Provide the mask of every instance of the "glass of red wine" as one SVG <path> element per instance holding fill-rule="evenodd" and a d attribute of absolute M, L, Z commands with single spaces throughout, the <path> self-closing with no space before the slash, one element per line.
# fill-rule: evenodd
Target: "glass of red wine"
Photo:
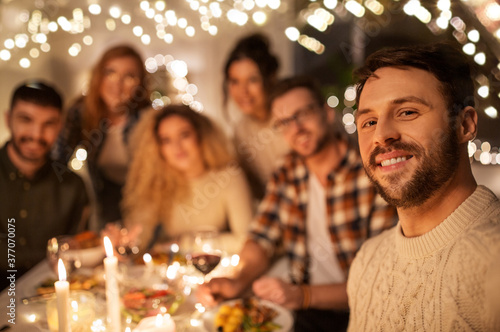
<path fill-rule="evenodd" d="M 191 238 L 190 250 L 187 257 L 194 267 L 204 275 L 204 279 L 206 282 L 206 276 L 217 267 L 221 259 L 221 251 L 219 248 L 219 232 L 215 229 L 208 228 L 206 229 L 200 229 L 193 232 Z"/>

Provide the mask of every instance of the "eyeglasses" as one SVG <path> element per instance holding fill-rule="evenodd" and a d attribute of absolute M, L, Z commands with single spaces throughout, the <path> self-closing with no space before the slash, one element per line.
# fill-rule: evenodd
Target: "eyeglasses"
<path fill-rule="evenodd" d="M 317 108 L 320 106 L 316 103 L 311 103 L 305 107 L 296 111 L 292 116 L 285 118 L 276 120 L 273 124 L 273 128 L 277 131 L 282 132 L 289 130 L 291 127 L 291 125 L 294 121 L 298 125 L 310 119 L 312 115 L 316 114 Z"/>
<path fill-rule="evenodd" d="M 112 82 L 123 82 L 124 84 L 125 85 L 130 86 L 134 86 L 139 84 L 140 82 L 140 78 L 132 74 L 128 74 L 122 75 L 112 70 L 105 70 L 104 73 L 104 78 Z"/>

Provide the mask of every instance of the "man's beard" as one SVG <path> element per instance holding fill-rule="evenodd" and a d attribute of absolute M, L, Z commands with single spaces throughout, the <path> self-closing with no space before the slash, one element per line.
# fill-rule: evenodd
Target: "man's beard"
<path fill-rule="evenodd" d="M 443 136 L 441 142 L 437 141 L 434 146 L 438 147 L 428 153 L 420 146 L 410 143 L 404 143 L 397 140 L 387 148 L 377 147 L 370 153 L 369 165 L 365 165 L 365 169 L 368 176 L 378 189 L 382 197 L 390 204 L 399 208 L 408 208 L 420 206 L 425 202 L 452 177 L 458 167 L 458 161 L 460 152 L 456 133 L 451 125 L 447 133 Z M 378 154 L 392 151 L 395 150 L 402 150 L 413 156 L 413 158 L 421 158 L 420 163 L 413 176 L 407 183 L 400 183 L 399 178 L 397 174 L 383 176 L 388 183 L 385 187 L 379 182 L 375 178 L 372 171 L 376 168 L 375 158 Z"/>
<path fill-rule="evenodd" d="M 332 140 L 331 135 L 330 135 L 325 131 L 321 137 L 317 141 L 313 151 L 305 155 L 303 154 L 299 154 L 303 157 L 306 158 L 311 157 L 317 154 L 322 151 L 324 147 L 328 145 L 328 143 Z M 304 133 L 309 133 L 309 131 L 304 129 L 300 129 L 300 130 L 296 135 L 298 136 Z"/>
<path fill-rule="evenodd" d="M 33 162 L 38 162 L 43 161 L 48 159 L 50 152 L 48 143 L 44 140 L 36 140 L 39 145 L 40 145 L 47 151 L 40 157 L 32 157 L 25 154 L 23 152 L 19 144 L 23 144 L 35 141 L 35 139 L 26 136 L 22 136 L 22 137 L 12 139 L 11 142 L 13 148 L 16 152 L 19 157 L 26 161 Z"/>

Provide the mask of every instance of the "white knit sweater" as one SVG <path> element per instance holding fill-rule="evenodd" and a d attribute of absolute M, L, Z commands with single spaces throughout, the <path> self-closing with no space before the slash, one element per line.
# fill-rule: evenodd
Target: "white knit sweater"
<path fill-rule="evenodd" d="M 348 292 L 351 315 L 348 332 L 362 331 L 500 331 L 500 230 L 500 201 L 487 187 L 479 186 L 473 194 L 466 200 L 446 219 L 431 231 L 419 237 L 407 238 L 403 236 L 400 224 L 365 243 L 353 262 L 348 279 Z"/>

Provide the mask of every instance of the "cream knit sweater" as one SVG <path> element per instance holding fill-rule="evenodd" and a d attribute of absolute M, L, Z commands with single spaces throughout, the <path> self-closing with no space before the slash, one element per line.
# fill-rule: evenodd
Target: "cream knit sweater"
<path fill-rule="evenodd" d="M 407 238 L 402 235 L 400 224 L 365 243 L 352 264 L 348 281 L 348 292 L 351 315 L 348 332 L 368 331 L 500 331 L 500 201 L 487 187 L 479 186 L 473 194 L 466 200 L 446 219 L 431 231 L 419 237 Z"/>

